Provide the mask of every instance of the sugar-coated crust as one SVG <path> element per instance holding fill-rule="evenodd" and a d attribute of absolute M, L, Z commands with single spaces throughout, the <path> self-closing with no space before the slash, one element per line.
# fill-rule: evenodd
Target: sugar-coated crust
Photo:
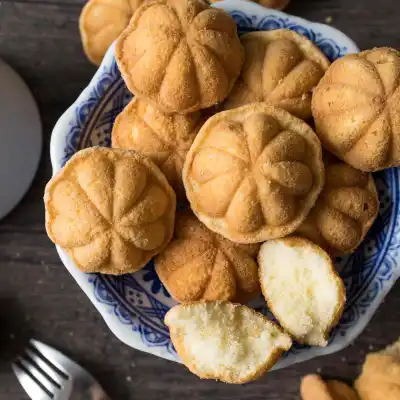
<path fill-rule="evenodd" d="M 307 247 L 312 249 L 322 257 L 329 266 L 330 274 L 335 280 L 339 296 L 339 300 L 337 304 L 331 321 L 323 334 L 325 340 L 327 341 L 331 330 L 337 325 L 343 312 L 346 300 L 346 290 L 343 282 L 336 271 L 332 260 L 326 251 L 325 251 L 320 247 L 307 239 L 300 237 L 291 236 L 273 240 L 276 242 L 282 243 L 290 247 L 305 248 Z M 263 261 L 263 245 L 261 248 L 258 257 L 260 281 L 261 285 L 261 290 L 266 300 L 268 307 L 278 320 L 280 324 L 285 330 L 288 333 L 298 342 L 302 344 L 308 344 L 304 338 L 294 335 L 289 328 L 274 312 L 274 305 L 269 296 L 267 288 L 263 287 L 262 280 L 263 282 L 262 271 L 263 262 L 268 263 L 268 260 Z M 324 347 L 328 344 L 320 342 L 319 346 Z"/>
<path fill-rule="evenodd" d="M 212 117 L 202 126 L 187 155 L 182 174 L 188 200 L 194 213 L 208 228 L 232 241 L 239 243 L 259 243 L 269 239 L 286 236 L 296 230 L 306 217 L 318 198 L 324 183 L 324 169 L 321 146 L 317 136 L 307 124 L 283 110 L 266 103 L 256 103 L 236 109 L 220 112 Z M 290 131 L 302 137 L 307 144 L 308 158 L 307 162 L 312 174 L 312 186 L 306 196 L 300 201 L 300 212 L 297 207 L 295 217 L 280 226 L 271 226 L 264 224 L 260 229 L 247 233 L 238 232 L 229 228 L 224 215 L 220 217 L 209 216 L 201 210 L 200 203 L 201 199 L 196 193 L 192 176 L 192 167 L 197 154 L 218 125 L 222 122 L 244 123 L 245 119 L 260 114 L 265 117 L 272 118 L 279 124 L 281 131 Z M 223 194 L 223 187 L 220 192 Z"/>
<path fill-rule="evenodd" d="M 148 157 L 157 165 L 177 194 L 178 199 L 182 200 L 186 198 L 182 178 L 182 169 L 186 154 L 205 119 L 201 113 L 183 114 L 166 114 L 156 107 L 135 97 L 131 101 L 117 117 L 114 123 L 112 131 L 112 148 L 131 149 L 137 151 Z"/>
<path fill-rule="evenodd" d="M 354 252 L 362 242 L 377 217 L 379 210 L 379 200 L 373 176 L 369 173 L 359 171 L 335 158 L 328 161 L 324 156 L 326 174 L 325 185 L 315 205 L 303 223 L 293 235 L 305 237 L 321 247 L 332 257 L 340 256 Z M 347 204 L 344 208 L 338 208 L 329 204 L 329 200 L 324 197 L 332 194 L 337 198 L 346 189 Z M 355 206 L 362 197 L 364 210 L 356 217 L 353 215 Z M 337 182 L 335 186 L 330 186 L 329 179 L 326 177 L 331 173 L 337 174 Z M 340 236 L 340 245 L 333 239 L 326 236 L 336 231 L 335 237 Z M 346 176 L 350 176 L 351 183 L 347 182 Z M 329 218 L 326 218 L 326 212 L 330 211 Z M 343 207 L 343 196 L 340 204 Z M 334 218 L 333 222 L 330 218 Z"/>
<path fill-rule="evenodd" d="M 164 249 L 172 237 L 175 217 L 176 201 L 175 194 L 162 173 L 149 159 L 132 150 L 113 149 L 98 147 L 92 147 L 76 153 L 57 174 L 53 176 L 46 186 L 44 196 L 44 200 L 46 211 L 46 231 L 51 240 L 62 247 L 69 253 L 77 267 L 86 272 L 98 272 L 117 275 L 136 271 L 144 266 L 157 254 Z M 151 185 L 155 182 L 164 192 L 168 201 L 165 211 L 162 216 L 163 220 L 164 236 L 161 245 L 153 249 L 140 249 L 133 250 L 134 245 L 125 238 L 120 240 L 124 247 L 117 245 L 112 249 L 108 246 L 112 241 L 112 232 L 114 225 L 114 216 L 110 221 L 100 220 L 106 228 L 92 227 L 91 230 L 99 229 L 95 237 L 90 233 L 91 238 L 83 237 L 81 243 L 79 234 L 83 234 L 77 228 L 76 235 L 76 245 L 69 247 L 65 245 L 64 238 L 60 239 L 60 226 L 57 235 L 53 230 L 53 225 L 57 217 L 63 214 L 57 208 L 60 204 L 54 205 L 54 192 L 59 184 L 68 183 L 72 176 L 75 181 L 76 167 L 80 166 L 81 162 L 100 156 L 114 164 L 117 160 L 134 160 L 148 172 L 147 184 Z M 111 252 L 108 256 L 91 254 L 93 247 L 89 247 L 98 240 L 99 235 L 104 235 L 105 251 L 116 252 L 123 257 L 125 265 L 121 265 L 111 260 Z M 80 252 L 80 259 L 87 260 L 81 263 L 76 256 L 76 249 L 82 249 L 82 246 L 87 249 Z M 76 218 L 74 222 L 78 228 L 82 217 L 72 216 Z M 89 197 L 88 208 L 95 207 L 93 201 Z M 104 194 L 97 191 L 96 195 L 104 201 Z M 82 205 L 84 213 L 89 211 Z M 82 186 L 80 190 L 87 195 Z M 60 196 L 69 196 L 62 192 Z M 131 227 L 135 228 L 133 221 Z M 136 207 L 136 202 L 131 207 Z M 98 251 L 101 246 L 96 246 Z M 65 226 L 66 230 L 71 226 Z M 147 197 L 136 197 L 143 199 Z M 58 194 L 58 204 L 60 199 Z M 91 266 L 94 262 L 95 267 Z M 122 216 L 126 215 L 126 211 Z"/>
<path fill-rule="evenodd" d="M 256 380 L 270 370 L 280 358 L 285 351 L 289 350 L 291 346 L 286 348 L 276 349 L 271 355 L 265 364 L 256 371 L 240 380 L 236 380 L 231 377 L 229 373 L 224 374 L 212 375 L 203 374 L 199 372 L 194 362 L 188 357 L 183 343 L 183 339 L 178 336 L 171 330 L 171 326 L 168 325 L 168 311 L 165 317 L 165 323 L 170 329 L 170 333 L 171 339 L 178 354 L 187 368 L 194 374 L 198 376 L 202 379 L 213 379 L 232 384 L 244 384 Z M 248 307 L 238 304 L 232 304 L 234 308 L 239 307 L 244 307 L 252 314 L 258 317 L 261 316 L 269 325 L 276 327 L 282 334 L 286 334 L 282 329 L 271 321 L 265 316 Z M 188 307 L 197 303 L 182 304 L 175 307 Z M 215 304 L 225 304 L 230 302 L 224 301 L 216 301 Z M 198 303 L 205 303 L 202 301 Z"/>
<path fill-rule="evenodd" d="M 286 110 L 297 117 L 307 121 L 311 116 L 311 102 L 312 92 L 330 65 L 329 61 L 319 48 L 306 37 L 288 29 L 278 29 L 267 31 L 256 31 L 241 36 L 241 41 L 244 47 L 245 55 L 245 61 L 241 72 L 234 87 L 223 105 L 223 109 L 231 109 L 255 102 L 266 101 Z"/>
<path fill-rule="evenodd" d="M 259 246 L 251 245 L 239 245 L 228 240 L 206 228 L 191 212 L 185 210 L 177 213 L 174 238 L 169 244 L 155 259 L 155 268 L 158 275 L 163 284 L 174 299 L 180 302 L 189 302 L 201 300 L 228 300 L 245 304 L 261 293 L 258 278 L 258 266 L 255 259 Z M 198 260 L 194 265 L 193 260 Z"/>
<path fill-rule="evenodd" d="M 243 49 L 236 31 L 236 26 L 232 18 L 222 10 L 210 8 L 208 2 L 201 0 L 183 0 L 182 3 L 168 0 L 151 0 L 144 3 L 135 13 L 128 26 L 122 33 L 118 39 L 115 50 L 116 60 L 124 80 L 129 90 L 137 96 L 143 98 L 157 106 L 165 112 L 189 113 L 210 107 L 224 100 L 232 88 L 240 72 L 244 57 Z M 154 84 L 160 80 L 160 84 L 157 89 L 149 89 L 149 85 L 143 85 L 139 88 L 133 77 L 135 75 L 130 68 L 132 54 L 125 52 L 125 45 L 139 27 L 142 16 L 147 12 L 155 12 L 150 9 L 157 6 L 167 6 L 170 13 L 163 16 L 168 18 L 162 23 L 171 24 L 173 13 L 179 22 L 179 29 L 175 24 L 166 34 L 170 44 L 174 49 L 162 68 L 152 63 L 152 71 L 150 75 Z M 150 49 L 145 49 L 136 61 L 135 67 L 147 50 L 155 51 L 158 44 L 160 53 L 164 59 L 168 51 L 164 42 L 160 45 L 155 38 L 149 46 L 154 46 Z M 155 25 L 146 29 L 155 29 L 146 35 L 151 38 L 159 33 L 159 26 Z M 216 31 L 220 39 L 200 38 L 199 34 L 207 34 L 208 29 L 211 37 Z M 161 97 L 161 87 L 168 78 L 169 86 L 165 95 Z M 174 58 L 179 47 L 179 64 Z M 169 68 L 173 62 L 177 73 Z M 157 11 L 156 18 L 160 18 L 161 13 Z M 146 72 L 147 65 L 139 71 Z M 226 40 L 222 46 L 218 40 Z M 161 80 L 158 74 L 164 74 Z M 200 39 L 205 41 L 203 45 Z M 161 57 L 157 57 L 161 63 Z M 198 17 L 202 15 L 203 20 Z M 198 28 L 195 23 L 200 25 Z"/>
<path fill-rule="evenodd" d="M 249 38 L 257 38 L 269 42 L 280 39 L 288 39 L 296 43 L 302 51 L 305 57 L 306 58 L 316 62 L 325 70 L 327 70 L 331 63 L 321 50 L 310 40 L 307 37 L 289 29 L 275 29 L 277 30 L 263 31 L 256 31 L 248 33 L 242 36 L 240 40 L 246 40 Z"/>
<path fill-rule="evenodd" d="M 315 122 L 316 130 L 325 148 L 338 157 L 355 168 L 367 172 L 373 172 L 400 165 L 400 141 L 398 137 L 400 109 L 399 105 L 400 91 L 399 81 L 400 75 L 400 54 L 397 50 L 386 47 L 381 47 L 355 54 L 349 54 L 333 62 L 313 92 L 312 105 L 312 112 Z"/>

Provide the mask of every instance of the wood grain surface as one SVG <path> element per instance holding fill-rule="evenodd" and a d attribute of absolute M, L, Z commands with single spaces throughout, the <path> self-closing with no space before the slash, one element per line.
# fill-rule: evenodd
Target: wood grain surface
<path fill-rule="evenodd" d="M 28 338 L 34 337 L 58 348 L 78 361 L 95 375 L 114 400 L 145 400 L 190 398 L 196 400 L 209 399 L 271 399 L 290 400 L 298 398 L 299 379 L 304 374 L 320 371 L 327 377 L 338 377 L 351 381 L 359 373 L 360 365 L 368 351 L 382 347 L 400 335 L 400 284 L 395 285 L 366 329 L 353 344 L 341 352 L 271 373 L 254 383 L 237 387 L 209 381 L 201 381 L 182 366 L 134 350 L 121 343 L 108 329 L 100 316 L 62 265 L 53 246 L 45 234 L 42 197 L 45 184 L 50 177 L 49 140 L 52 128 L 63 111 L 72 103 L 87 84 L 95 70 L 82 53 L 77 23 L 83 0 L 0 0 L 0 56 L 13 66 L 26 80 L 38 102 L 43 120 L 45 142 L 41 164 L 32 188 L 22 202 L 0 225 L 0 400 L 22 400 L 27 398 L 11 371 L 10 360 L 22 349 Z M 400 1 L 388 0 L 293 0 L 288 12 L 319 22 L 331 19 L 333 25 L 348 34 L 362 49 L 378 46 L 400 47 L 400 32 L 399 25 Z M 12 132 L 0 132 L 4 136 Z"/>

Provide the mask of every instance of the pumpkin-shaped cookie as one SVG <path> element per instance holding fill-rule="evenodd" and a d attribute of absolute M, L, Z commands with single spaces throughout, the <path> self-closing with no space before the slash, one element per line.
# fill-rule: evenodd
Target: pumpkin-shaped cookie
<path fill-rule="evenodd" d="M 258 266 L 255 260 L 260 245 L 242 245 L 234 243 L 211 231 L 207 228 L 190 212 L 184 211 L 177 214 L 174 238 L 167 247 L 155 260 L 157 274 L 173 298 L 181 302 L 188 302 L 202 300 L 227 300 L 246 303 L 260 293 L 258 274 Z"/>
<path fill-rule="evenodd" d="M 154 103 L 165 112 L 187 113 L 209 107 L 221 101 L 227 96 L 239 74 L 243 61 L 243 51 L 233 19 L 222 10 L 211 8 L 204 0 L 154 0 L 145 4 L 136 12 L 129 25 L 117 41 L 116 50 L 116 59 L 128 89 L 138 96 Z"/>
<path fill-rule="evenodd" d="M 133 151 L 95 147 L 80 151 L 74 155 L 60 171 L 47 184 L 44 197 L 46 209 L 46 229 L 51 241 L 68 251 L 76 266 L 85 272 L 98 272 L 112 274 L 120 274 L 133 272 L 141 268 L 167 245 L 173 235 L 176 202 L 174 193 L 163 174 L 150 160 Z"/>
<path fill-rule="evenodd" d="M 82 43 L 85 52 L 90 61 L 96 65 L 100 64 L 108 48 L 118 37 L 127 26 L 131 17 L 136 10 L 145 0 L 89 0 L 83 8 L 80 16 L 79 25 Z"/>
<path fill-rule="evenodd" d="M 234 87 L 223 105 L 224 109 L 230 109 L 255 102 L 267 101 L 288 111 L 299 118 L 306 119 L 311 117 L 311 105 L 312 91 L 318 83 L 329 66 L 329 61 L 325 56 L 309 39 L 295 32 L 285 29 L 268 31 L 252 32 L 242 36 L 241 40 L 245 53 L 245 61 L 240 75 Z"/>
<path fill-rule="evenodd" d="M 361 374 L 355 383 L 355 387 L 361 400 L 396 400 L 400 399 L 400 337 L 397 342 L 380 352 L 369 354 L 366 359 Z"/>
<path fill-rule="evenodd" d="M 313 375 L 308 375 L 302 378 L 300 388 L 301 400 L 359 400 L 356 391 L 354 389 L 343 382 L 335 380 L 329 380 L 324 382 L 320 376 L 312 374 Z"/>
<path fill-rule="evenodd" d="M 290 234 L 301 224 L 314 204 L 323 186 L 324 174 L 321 145 L 316 135 L 308 125 L 287 112 L 264 103 L 255 103 L 234 110 L 222 112 L 211 117 L 202 127 L 187 155 L 183 171 L 183 179 L 187 196 L 194 212 L 207 227 L 233 241 L 241 243 L 256 243 Z"/>
<path fill-rule="evenodd" d="M 133 149 L 151 158 L 164 174 L 173 188 L 181 199 L 185 197 L 185 193 L 182 180 L 182 170 L 184 161 L 187 153 L 202 123 L 202 119 L 199 113 L 185 114 L 166 114 L 157 108 L 141 100 L 134 98 L 119 115 L 115 122 L 112 133 L 112 146 L 116 148 Z"/>
<path fill-rule="evenodd" d="M 267 8 L 277 9 L 282 10 L 289 4 L 290 0 L 249 0 L 251 1 L 259 4 Z M 222 0 L 210 0 L 214 3 Z"/>
<path fill-rule="evenodd" d="M 334 62 L 314 92 L 312 106 L 317 133 L 323 145 L 330 151 L 355 168 L 365 171 L 375 171 L 400 165 L 400 53 L 393 49 L 387 48 L 378 48 L 355 54 L 348 55 Z"/>
<path fill-rule="evenodd" d="M 306 219 L 295 233 L 307 238 L 322 247 L 331 255 L 339 255 L 353 252 L 363 240 L 376 218 L 379 208 L 379 203 L 375 184 L 371 174 L 357 170 L 350 166 L 336 159 L 332 159 L 327 155 L 325 162 L 325 186 L 314 207 Z"/>

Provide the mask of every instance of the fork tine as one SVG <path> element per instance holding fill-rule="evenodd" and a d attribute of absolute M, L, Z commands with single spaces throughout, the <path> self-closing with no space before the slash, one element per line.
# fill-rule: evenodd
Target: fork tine
<path fill-rule="evenodd" d="M 46 359 L 54 365 L 58 369 L 68 377 L 69 377 L 71 373 L 71 369 L 73 370 L 76 364 L 71 360 L 58 351 L 47 345 L 34 339 L 30 339 L 30 344 Z"/>
<path fill-rule="evenodd" d="M 59 374 L 45 362 L 36 354 L 28 348 L 26 348 L 25 351 L 26 353 L 32 361 L 56 383 L 60 387 L 64 386 L 63 385 L 64 381 L 63 377 Z"/>
<path fill-rule="evenodd" d="M 21 385 L 32 400 L 51 400 L 51 398 L 28 374 L 15 363 L 12 363 L 12 368 L 15 374 Z"/>
<path fill-rule="evenodd" d="M 34 365 L 25 358 L 20 357 L 17 359 L 17 363 L 21 364 L 23 368 L 31 374 L 36 380 L 38 382 L 50 393 L 53 394 L 54 389 L 56 389 L 55 385 L 54 385 L 49 381 L 47 377 L 42 374 Z"/>

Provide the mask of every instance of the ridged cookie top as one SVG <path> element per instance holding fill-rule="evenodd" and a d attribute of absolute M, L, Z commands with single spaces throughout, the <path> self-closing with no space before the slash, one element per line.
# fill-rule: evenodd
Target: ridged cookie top
<path fill-rule="evenodd" d="M 185 193 L 182 181 L 182 170 L 184 161 L 187 153 L 203 121 L 199 113 L 185 114 L 166 114 L 156 107 L 138 99 L 134 98 L 118 116 L 113 127 L 112 136 L 112 146 L 116 148 L 133 149 L 149 157 L 162 171 L 177 194 L 180 199 L 185 198 Z"/>
<path fill-rule="evenodd" d="M 47 233 L 52 241 L 68 251 L 79 268 L 86 272 L 99 272 L 113 274 L 133 272 L 144 266 L 151 258 L 165 247 L 171 238 L 173 233 L 176 202 L 174 192 L 163 175 L 153 163 L 136 152 L 94 147 L 77 152 L 59 173 L 54 176 L 47 185 L 45 190 L 46 224 Z"/>
<path fill-rule="evenodd" d="M 387 48 L 378 48 L 360 53 L 348 55 L 334 62 L 314 92 L 312 104 L 317 133 L 326 148 L 355 168 L 365 171 L 375 171 L 394 166 L 400 165 L 400 53 L 393 49 Z"/>
<path fill-rule="evenodd" d="M 186 113 L 209 107 L 221 101 L 227 96 L 239 74 L 243 59 L 243 50 L 238 37 L 235 24 L 232 18 L 222 10 L 211 8 L 204 0 L 154 0 L 146 3 L 136 12 L 128 27 L 119 38 L 116 48 L 116 58 L 123 77 L 129 89 L 135 94 L 151 101 L 166 112 Z"/>
<path fill-rule="evenodd" d="M 109 47 L 118 37 L 127 26 L 134 12 L 145 0 L 89 0 L 82 9 L 79 24 L 82 42 L 86 54 L 92 63 L 99 65 Z"/>
<path fill-rule="evenodd" d="M 245 303 L 249 301 L 260 293 L 258 277 L 258 266 L 255 260 L 260 245 L 241 245 L 234 243 L 211 231 L 202 224 L 192 213 L 185 211 L 177 214 L 174 238 L 166 248 L 155 260 L 157 274 L 173 298 L 181 302 L 188 302 L 200 300 L 228 300 Z"/>
<path fill-rule="evenodd" d="M 235 85 L 224 104 L 224 109 L 230 109 L 255 102 L 267 101 L 290 112 L 297 117 L 304 119 L 311 117 L 311 104 L 312 90 L 318 83 L 329 66 L 329 62 L 322 52 L 307 38 L 290 30 L 282 29 L 269 31 L 253 32 L 240 37 L 245 51 L 245 61 L 240 75 Z"/>
<path fill-rule="evenodd" d="M 244 243 L 255 243 L 286 235 L 294 231 L 304 219 L 314 204 L 323 186 L 324 174 L 320 143 L 316 135 L 308 125 L 285 111 L 263 103 L 257 103 L 237 109 L 220 113 L 210 118 L 200 130 L 187 156 L 183 172 L 183 178 L 188 199 L 195 214 L 212 230 L 235 242 Z"/>
<path fill-rule="evenodd" d="M 326 162 L 326 169 L 325 186 L 316 204 L 302 225 L 298 229 L 297 234 L 309 239 L 323 248 L 331 255 L 339 255 L 353 252 L 362 241 L 376 218 L 379 208 L 379 203 L 376 188 L 372 175 L 358 170 L 335 159 L 332 163 Z"/>
<path fill-rule="evenodd" d="M 364 363 L 361 374 L 356 381 L 354 385 L 361 399 L 373 399 L 396 400 L 400 398 L 400 337 L 396 342 L 381 351 L 368 354 Z"/>

